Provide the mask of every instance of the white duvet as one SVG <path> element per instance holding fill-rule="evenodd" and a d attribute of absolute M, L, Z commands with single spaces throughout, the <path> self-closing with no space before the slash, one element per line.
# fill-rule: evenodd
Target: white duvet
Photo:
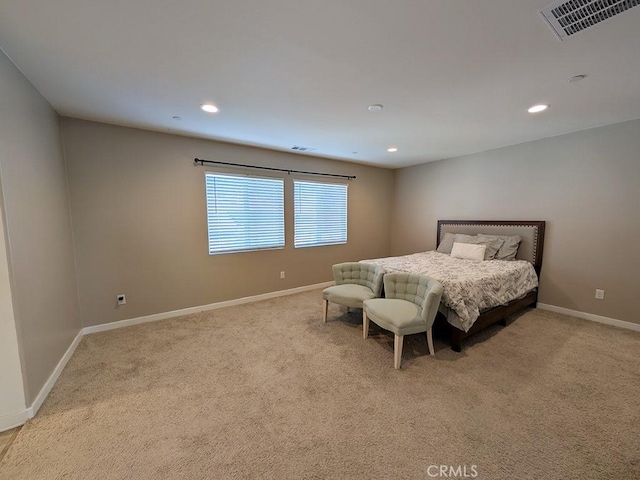
<path fill-rule="evenodd" d="M 479 262 L 456 258 L 434 251 L 430 251 L 402 256 L 365 260 L 361 262 L 374 263 L 382 266 L 389 272 L 404 272 L 425 275 L 440 281 L 445 286 L 441 303 L 449 309 L 447 319 L 449 323 L 467 332 L 483 310 L 508 303 L 523 296 L 530 291 L 538 287 L 538 279 L 532 263 L 522 260 L 511 261 L 493 260 Z"/>

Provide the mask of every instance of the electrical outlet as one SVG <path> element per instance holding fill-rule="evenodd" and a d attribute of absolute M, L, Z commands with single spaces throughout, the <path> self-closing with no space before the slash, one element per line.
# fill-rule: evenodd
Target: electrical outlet
<path fill-rule="evenodd" d="M 604 298 L 605 291 L 600 289 L 596 289 L 595 292 L 595 298 L 598 299 L 603 300 Z"/>
<path fill-rule="evenodd" d="M 285 271 L 281 271 L 280 274 L 280 279 L 285 279 Z"/>
<path fill-rule="evenodd" d="M 126 297 L 124 294 L 120 294 L 118 295 L 117 296 L 117 305 L 125 305 L 126 303 Z"/>

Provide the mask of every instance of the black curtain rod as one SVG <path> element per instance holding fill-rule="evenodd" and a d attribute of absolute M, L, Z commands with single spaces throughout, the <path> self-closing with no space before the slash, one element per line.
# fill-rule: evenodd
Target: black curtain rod
<path fill-rule="evenodd" d="M 285 172 L 289 174 L 294 173 L 339 178 L 350 180 L 355 180 L 357 176 L 353 176 L 325 173 L 304 171 L 289 169 L 284 169 L 269 167 L 250 165 L 226 162 L 218 161 L 214 161 L 195 158 L 193 163 L 204 166 L 205 163 L 210 164 L 214 164 L 228 166 L 274 171 Z"/>

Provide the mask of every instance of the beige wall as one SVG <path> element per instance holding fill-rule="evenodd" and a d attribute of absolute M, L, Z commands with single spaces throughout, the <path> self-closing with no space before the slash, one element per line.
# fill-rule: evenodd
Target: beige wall
<path fill-rule="evenodd" d="M 45 100 L 4 54 L 0 52 L 0 160 L 0 176 L 4 203 L 9 265 L 14 311 L 21 356 L 27 403 L 31 404 L 80 329 L 70 215 L 65 168 L 57 114 Z"/>
<path fill-rule="evenodd" d="M 0 199 L 0 387 L 1 391 L 0 398 L 0 432 L 11 428 L 23 423 L 27 416 L 23 380 L 19 355 L 18 343 L 13 306 L 10 283 L 4 224 L 4 217 L 1 198 Z"/>
<path fill-rule="evenodd" d="M 457 158 L 396 170 L 392 252 L 401 254 L 435 248 L 437 219 L 499 219 L 546 220 L 547 226 L 540 291 L 540 302 L 579 311 L 640 324 L 640 305 L 637 301 L 640 258 L 636 246 L 640 232 L 640 119 L 619 124 L 541 140 Z M 605 289 L 605 300 L 595 300 L 595 288 Z"/>
<path fill-rule="evenodd" d="M 68 118 L 62 119 L 76 250 L 81 315 L 84 325 L 93 325 L 303 286 L 331 280 L 331 265 L 337 262 L 390 255 L 390 220 L 393 195 L 393 171 L 324 159 L 114 126 Z M 299 249 L 293 249 L 292 176 L 285 175 L 286 246 L 283 250 L 208 256 L 204 180 L 205 167 L 192 165 L 195 157 L 228 162 L 354 175 L 358 178 L 349 183 L 349 236 L 347 245 Z M 127 294 L 127 305 L 116 308 L 116 294 Z M 236 168 L 235 173 L 262 175 L 266 173 Z M 279 280 L 280 271 L 286 271 L 286 279 Z"/>

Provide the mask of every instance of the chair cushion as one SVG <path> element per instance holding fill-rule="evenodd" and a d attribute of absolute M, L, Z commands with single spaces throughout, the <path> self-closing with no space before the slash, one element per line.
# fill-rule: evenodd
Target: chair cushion
<path fill-rule="evenodd" d="M 323 298 L 330 302 L 353 308 L 363 308 L 363 301 L 375 298 L 373 291 L 366 286 L 354 284 L 343 284 L 326 288 L 323 292 Z"/>
<path fill-rule="evenodd" d="M 376 298 L 377 299 L 366 300 L 363 305 L 369 319 L 381 327 L 398 335 L 407 335 L 426 331 L 426 324 L 421 315 L 421 310 L 419 306 L 412 302 L 400 299 L 396 299 Z"/>

